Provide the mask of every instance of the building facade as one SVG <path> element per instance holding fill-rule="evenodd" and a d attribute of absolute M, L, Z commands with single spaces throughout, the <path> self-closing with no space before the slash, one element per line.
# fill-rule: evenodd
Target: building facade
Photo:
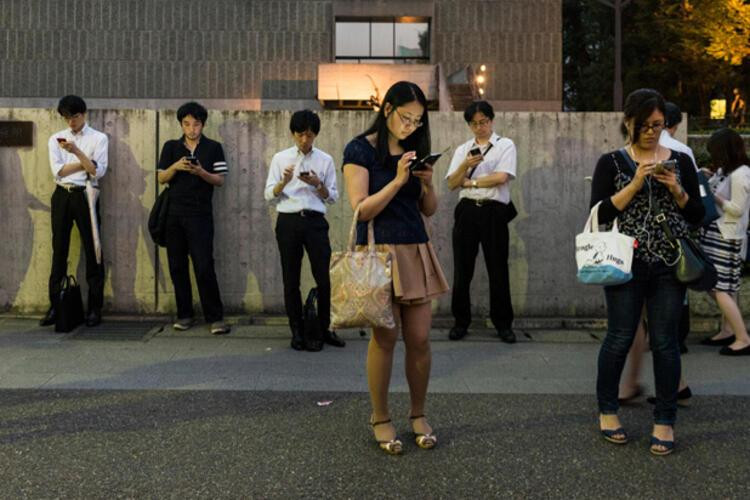
<path fill-rule="evenodd" d="M 60 95 L 72 93 L 84 95 L 94 108 L 163 108 L 195 97 L 216 108 L 261 110 L 309 107 L 345 108 L 366 106 L 367 96 L 342 94 L 354 86 L 347 75 L 354 74 L 372 83 L 370 93 L 383 95 L 391 79 L 426 73 L 436 108 L 450 110 L 462 83 L 469 86 L 474 98 L 480 95 L 494 103 L 499 110 L 555 111 L 561 109 L 562 79 L 562 0 L 192 0 L 0 0 L 0 106 L 50 107 Z M 333 80 L 339 98 L 323 98 L 321 82 Z M 367 64 L 368 72 L 351 69 L 341 77 L 341 69 L 331 65 Z M 484 65 L 481 84 L 475 81 Z"/>

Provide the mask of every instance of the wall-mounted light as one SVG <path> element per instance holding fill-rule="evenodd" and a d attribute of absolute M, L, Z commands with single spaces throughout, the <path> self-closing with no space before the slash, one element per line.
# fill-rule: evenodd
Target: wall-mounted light
<path fill-rule="evenodd" d="M 480 96 L 484 96 L 485 91 L 484 86 L 487 80 L 486 73 L 487 68 L 485 64 L 481 64 L 475 74 L 475 82 L 477 85 L 477 91 Z"/>

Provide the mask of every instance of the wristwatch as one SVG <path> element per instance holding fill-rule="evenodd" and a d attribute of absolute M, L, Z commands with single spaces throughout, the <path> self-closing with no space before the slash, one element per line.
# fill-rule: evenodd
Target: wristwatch
<path fill-rule="evenodd" d="M 474 188 L 478 188 L 478 181 L 476 179 L 471 181 L 471 187 Z"/>

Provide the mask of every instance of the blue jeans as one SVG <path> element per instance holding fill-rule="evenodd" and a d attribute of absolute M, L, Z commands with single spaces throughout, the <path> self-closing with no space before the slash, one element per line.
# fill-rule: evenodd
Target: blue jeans
<path fill-rule="evenodd" d="M 678 337 L 678 329 L 686 288 L 676 280 L 673 268 L 661 263 L 649 264 L 634 258 L 632 267 L 633 277 L 629 282 L 621 285 L 605 287 L 608 318 L 608 331 L 599 353 L 598 363 L 597 396 L 600 414 L 616 414 L 619 408 L 618 395 L 620 377 L 640 319 L 642 308 L 646 305 L 650 345 L 653 357 L 656 392 L 656 403 L 654 411 L 655 424 L 674 425 L 676 419 L 677 395 L 681 371 Z"/>

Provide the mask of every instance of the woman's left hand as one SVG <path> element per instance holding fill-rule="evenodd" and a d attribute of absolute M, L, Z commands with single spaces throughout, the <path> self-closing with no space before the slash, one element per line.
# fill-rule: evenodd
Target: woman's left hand
<path fill-rule="evenodd" d="M 425 164 L 425 168 L 421 170 L 416 170 L 411 172 L 412 175 L 420 179 L 424 185 L 429 186 L 432 184 L 432 179 L 434 171 L 432 165 Z"/>
<path fill-rule="evenodd" d="M 658 174 L 654 173 L 651 174 L 656 180 L 666 186 L 670 192 L 675 196 L 682 194 L 682 187 L 678 180 L 675 172 L 671 171 L 665 169 L 662 173 Z"/>

